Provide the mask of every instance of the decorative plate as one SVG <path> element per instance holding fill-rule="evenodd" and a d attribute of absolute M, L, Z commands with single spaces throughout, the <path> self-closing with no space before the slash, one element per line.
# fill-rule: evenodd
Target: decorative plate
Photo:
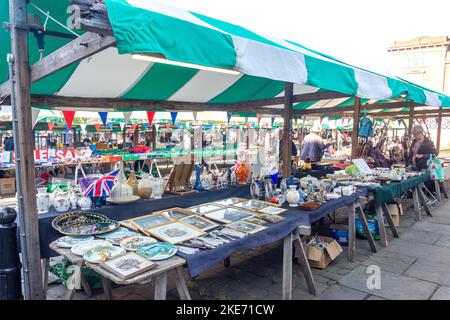
<path fill-rule="evenodd" d="M 140 197 L 135 195 L 131 195 L 131 196 L 124 198 L 117 198 L 113 200 L 111 197 L 107 197 L 106 200 L 106 202 L 113 204 L 126 204 L 134 202 L 140 199 Z"/>
<path fill-rule="evenodd" d="M 117 229 L 111 232 L 100 235 L 99 235 L 96 237 L 102 238 L 108 240 L 119 238 L 126 236 L 130 236 L 137 235 L 138 233 L 122 226 Z"/>
<path fill-rule="evenodd" d="M 70 248 L 77 244 L 85 241 L 89 241 L 94 240 L 94 237 L 92 236 L 80 236 L 76 237 L 70 236 L 63 236 L 56 240 L 56 245 L 62 248 Z"/>
<path fill-rule="evenodd" d="M 77 211 L 79 212 L 74 212 L 63 214 L 55 218 L 52 222 L 52 227 L 64 235 L 77 236 L 96 235 L 110 232 L 116 230 L 121 225 L 117 222 L 109 219 L 105 216 L 94 212 L 86 211 Z"/>
<path fill-rule="evenodd" d="M 85 252 L 83 256 L 84 259 L 89 262 L 94 263 L 100 263 L 112 258 L 116 257 L 126 252 L 126 250 L 120 247 L 114 246 L 104 246 L 100 247 L 96 247 Z"/>
<path fill-rule="evenodd" d="M 132 236 L 122 240 L 119 245 L 124 249 L 128 250 L 129 251 L 135 251 L 139 248 L 144 245 L 155 243 L 157 242 L 157 240 L 151 237 L 137 236 Z"/>
<path fill-rule="evenodd" d="M 138 248 L 136 252 L 142 256 L 150 260 L 155 260 L 155 261 L 168 259 L 169 258 L 173 256 L 177 251 L 176 247 L 173 245 L 169 243 L 161 242 L 157 242 L 157 243 L 142 246 L 142 247 Z"/>
<path fill-rule="evenodd" d="M 113 245 L 109 242 L 104 240 L 93 240 L 89 241 L 86 241 L 79 243 L 75 245 L 71 248 L 71 252 L 75 254 L 76 255 L 83 256 L 85 252 L 89 250 L 98 247 L 111 246 Z"/>

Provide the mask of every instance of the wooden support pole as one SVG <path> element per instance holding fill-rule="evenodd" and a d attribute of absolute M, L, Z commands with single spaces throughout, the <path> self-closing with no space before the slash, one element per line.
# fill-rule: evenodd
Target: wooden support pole
<path fill-rule="evenodd" d="M 361 100 L 359 97 L 355 97 L 355 101 L 353 117 L 353 121 L 352 142 L 352 150 L 351 155 L 353 160 L 354 159 L 358 157 L 358 146 L 359 148 L 358 142 L 359 124 L 360 116 Z"/>
<path fill-rule="evenodd" d="M 441 141 L 441 137 L 442 123 L 442 107 L 440 107 L 439 110 L 438 121 L 437 126 L 438 124 L 437 131 L 436 147 L 438 154 L 440 150 Z"/>
<path fill-rule="evenodd" d="M 28 37 L 27 0 L 9 0 L 9 8 L 11 27 L 11 46 L 14 62 L 13 68 L 14 76 L 13 87 L 15 100 L 12 104 L 15 110 L 13 119 L 15 140 L 17 189 L 18 189 L 18 209 L 22 219 L 20 227 L 22 252 L 25 259 L 22 261 L 24 273 L 25 299 L 38 300 L 45 300 L 41 267 L 38 220 L 36 198 L 33 128 L 30 89 L 30 79 Z"/>
<path fill-rule="evenodd" d="M 408 137 L 412 138 L 412 132 L 414 120 L 414 107 L 411 107 L 409 111 L 409 116 L 408 133 Z"/>
<path fill-rule="evenodd" d="M 133 133 L 133 146 L 137 146 L 139 143 L 139 125 L 137 125 Z"/>
<path fill-rule="evenodd" d="M 283 160 L 282 167 L 283 177 L 287 178 L 291 176 L 291 158 L 292 156 L 291 139 L 290 135 L 292 124 L 293 92 L 293 83 L 285 83 L 285 91 L 284 114 L 284 120 L 283 143 Z"/>

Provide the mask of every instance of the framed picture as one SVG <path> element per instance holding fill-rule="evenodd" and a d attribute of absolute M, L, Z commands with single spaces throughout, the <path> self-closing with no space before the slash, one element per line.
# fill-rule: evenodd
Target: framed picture
<path fill-rule="evenodd" d="M 204 216 L 206 217 L 224 224 L 230 223 L 235 221 L 244 219 L 253 216 L 253 214 L 247 211 L 239 209 L 240 208 L 235 208 L 229 207 L 231 208 L 227 208 L 209 213 Z"/>
<path fill-rule="evenodd" d="M 205 232 L 213 229 L 219 227 L 219 225 L 203 217 L 202 217 L 195 215 L 191 215 L 180 220 L 180 221 L 196 228 Z"/>
<path fill-rule="evenodd" d="M 230 206 L 240 202 L 244 202 L 248 200 L 248 199 L 236 197 L 233 197 L 225 199 L 216 201 L 215 201 L 212 203 L 224 206 Z"/>
<path fill-rule="evenodd" d="M 140 231 L 134 223 L 130 220 L 122 220 L 124 221 L 119 221 L 119 224 L 126 228 L 127 228 L 134 231 Z"/>
<path fill-rule="evenodd" d="M 259 225 L 266 225 L 268 222 L 262 219 L 260 219 L 257 217 L 251 217 L 241 220 L 244 221 Z"/>
<path fill-rule="evenodd" d="M 150 214 L 152 215 L 148 215 L 137 218 L 132 219 L 128 220 L 131 221 L 136 227 L 142 231 L 144 231 L 156 226 L 168 223 L 173 221 L 173 220 L 164 215 L 160 214 Z"/>
<path fill-rule="evenodd" d="M 260 219 L 262 219 L 266 221 L 272 223 L 276 223 L 285 220 L 285 218 L 281 216 L 277 215 L 269 214 L 259 214 L 258 217 Z"/>
<path fill-rule="evenodd" d="M 157 238 L 165 242 L 173 244 L 177 244 L 197 237 L 201 236 L 205 234 L 205 232 L 189 225 L 180 221 L 177 221 L 169 223 L 152 228 L 148 230 L 148 233 Z"/>
<path fill-rule="evenodd" d="M 228 224 L 227 227 L 235 230 L 249 234 L 253 234 L 268 228 L 263 226 L 251 223 L 250 222 L 241 220 L 242 221 L 238 221 Z"/>
<path fill-rule="evenodd" d="M 192 212 L 188 211 L 188 210 L 176 207 L 174 208 L 172 208 L 165 210 L 154 212 L 154 214 L 161 214 L 167 217 L 172 220 L 178 220 L 186 217 L 192 214 Z"/>
<path fill-rule="evenodd" d="M 134 252 L 130 252 L 108 260 L 100 264 L 101 267 L 110 272 L 116 275 L 123 280 L 127 280 L 145 272 L 157 266 L 157 264 L 139 255 Z"/>
<path fill-rule="evenodd" d="M 264 213 L 264 214 L 268 214 L 277 215 L 287 211 L 288 210 L 283 208 L 272 206 L 268 206 L 268 207 L 261 209 L 257 210 L 257 212 Z"/>
<path fill-rule="evenodd" d="M 208 204 L 204 204 L 191 207 L 187 208 L 187 210 L 199 215 L 204 215 L 211 212 L 219 210 L 224 209 L 224 206 L 219 205 L 214 203 L 206 203 Z"/>
<path fill-rule="evenodd" d="M 262 209 L 264 209 L 268 207 L 276 207 L 275 205 L 268 202 L 252 199 L 244 202 L 240 202 L 233 205 L 235 207 L 244 209 L 252 211 L 258 211 Z"/>

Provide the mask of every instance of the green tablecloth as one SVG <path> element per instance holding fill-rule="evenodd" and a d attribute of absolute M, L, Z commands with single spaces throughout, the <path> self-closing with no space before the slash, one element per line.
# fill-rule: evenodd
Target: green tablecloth
<path fill-rule="evenodd" d="M 369 188 L 369 191 L 372 191 L 374 195 L 376 205 L 378 206 L 384 203 L 392 201 L 403 193 L 414 188 L 416 186 L 430 179 L 430 176 L 426 174 L 420 174 L 422 175 L 415 176 L 407 179 L 400 182 L 390 183 L 390 184 L 377 187 L 373 188 Z"/>

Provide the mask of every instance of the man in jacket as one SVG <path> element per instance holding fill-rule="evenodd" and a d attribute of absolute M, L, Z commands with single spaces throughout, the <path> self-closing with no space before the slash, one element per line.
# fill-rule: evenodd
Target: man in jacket
<path fill-rule="evenodd" d="M 412 164 L 415 167 L 419 169 L 426 169 L 427 163 L 428 158 L 429 159 L 430 155 L 437 155 L 438 153 L 433 142 L 425 136 L 423 127 L 419 125 L 413 128 L 412 132 L 414 139 L 411 146 L 409 155 L 409 159 L 408 164 Z"/>

